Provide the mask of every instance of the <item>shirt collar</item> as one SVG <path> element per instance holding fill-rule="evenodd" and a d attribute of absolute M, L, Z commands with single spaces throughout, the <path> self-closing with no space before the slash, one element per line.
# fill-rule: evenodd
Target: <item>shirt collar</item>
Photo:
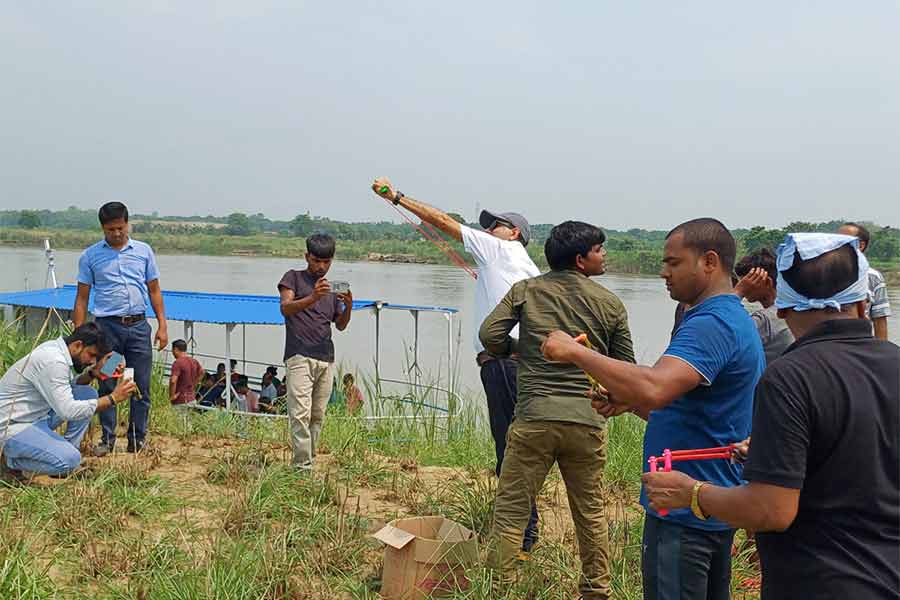
<path fill-rule="evenodd" d="M 69 352 L 68 346 L 63 337 L 57 338 L 56 342 L 60 351 L 64 356 L 70 368 L 73 368 L 74 366 L 72 358 Z"/>
<path fill-rule="evenodd" d="M 117 251 L 120 251 L 126 249 L 132 248 L 134 247 L 133 243 L 133 239 L 129 236 L 128 240 L 125 246 L 120 250 Z M 112 248 L 104 238 L 102 241 L 102 245 L 108 248 L 115 250 L 116 249 Z"/>
<path fill-rule="evenodd" d="M 805 335 L 799 339 L 787 349 L 786 353 L 803 346 L 817 342 L 828 341 L 873 338 L 871 322 L 864 319 L 837 318 L 825 321 L 815 326 Z"/>

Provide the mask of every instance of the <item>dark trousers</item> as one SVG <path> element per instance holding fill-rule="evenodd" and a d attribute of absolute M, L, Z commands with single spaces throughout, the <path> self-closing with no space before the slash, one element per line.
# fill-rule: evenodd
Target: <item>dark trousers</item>
<path fill-rule="evenodd" d="M 150 382 L 152 366 L 152 350 L 151 327 L 146 320 L 130 325 L 124 325 L 115 318 L 101 318 L 95 320 L 107 337 L 112 349 L 125 357 L 126 366 L 134 369 L 134 380 L 141 394 L 141 400 L 132 395 L 129 405 L 129 420 L 127 432 L 128 442 L 143 442 L 146 436 L 150 407 Z M 102 429 L 102 438 L 105 443 L 114 444 L 116 438 L 115 433 L 117 421 L 117 409 L 114 405 L 98 414 Z M 108 379 L 100 383 L 99 394 L 104 395 L 110 393 L 118 380 Z"/>
<path fill-rule="evenodd" d="M 506 447 L 507 433 L 514 416 L 517 397 L 517 362 L 510 359 L 493 359 L 484 363 L 481 367 L 480 375 L 486 396 L 491 432 L 495 443 L 496 461 L 496 473 L 499 478 Z M 538 514 L 536 506 L 532 505 L 530 518 L 523 537 L 523 549 L 529 551 L 538 538 Z"/>
<path fill-rule="evenodd" d="M 646 514 L 644 523 L 642 564 L 644 600 L 726 600 L 730 599 L 731 567 L 731 550 L 735 530 L 708 531 L 687 527 Z"/>

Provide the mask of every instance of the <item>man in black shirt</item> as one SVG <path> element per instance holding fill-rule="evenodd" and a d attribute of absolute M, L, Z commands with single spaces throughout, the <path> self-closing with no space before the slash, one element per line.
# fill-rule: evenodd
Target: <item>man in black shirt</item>
<path fill-rule="evenodd" d="M 690 507 L 699 518 L 712 516 L 738 527 L 759 531 L 757 538 L 763 574 L 762 599 L 897 599 L 900 593 L 900 347 L 874 338 L 866 314 L 868 264 L 850 236 L 815 234 L 790 234 L 779 249 L 778 308 L 797 339 L 784 355 L 771 363 L 757 386 L 751 450 L 742 476 L 750 483 L 736 488 L 722 488 L 696 481 L 678 471 L 644 474 L 651 505 L 654 509 Z"/>

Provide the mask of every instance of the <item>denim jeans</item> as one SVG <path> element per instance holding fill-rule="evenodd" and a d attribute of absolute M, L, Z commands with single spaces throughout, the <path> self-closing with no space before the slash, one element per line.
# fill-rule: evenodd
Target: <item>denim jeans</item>
<path fill-rule="evenodd" d="M 644 595 L 644 600 L 728 600 L 730 596 L 731 570 L 731 552 L 734 530 L 708 531 L 687 527 L 646 514 L 644 523 L 642 564 Z"/>
<path fill-rule="evenodd" d="M 495 445 L 496 461 L 496 474 L 499 479 L 505 451 L 507 432 L 514 419 L 515 408 L 517 399 L 517 361 L 499 358 L 485 362 L 481 368 L 480 375 L 486 396 L 490 426 Z M 536 506 L 532 504 L 531 513 L 523 537 L 522 548 L 529 552 L 538 538 L 538 512 Z"/>
<path fill-rule="evenodd" d="M 50 475 L 61 475 L 71 472 L 80 465 L 81 457 L 79 447 L 82 439 L 90 423 L 90 418 L 67 422 L 66 434 L 62 436 L 53 431 L 64 422 L 51 410 L 48 416 L 8 439 L 3 450 L 9 468 Z M 84 385 L 72 385 L 74 399 L 80 401 L 97 398 L 98 394 L 94 388 Z"/>
<path fill-rule="evenodd" d="M 96 319 L 97 324 L 105 333 L 110 343 L 111 349 L 125 356 L 126 366 L 134 369 L 134 380 L 141 394 L 141 400 L 133 395 L 129 405 L 129 418 L 127 436 L 129 442 L 143 442 L 146 436 L 150 406 L 150 382 L 152 367 L 152 341 L 150 324 L 144 320 L 130 326 L 124 325 L 117 319 L 101 317 Z M 117 408 L 114 406 L 98 414 L 102 429 L 102 439 L 104 443 L 114 444 L 116 438 Z M 113 390 L 118 380 L 108 379 L 100 384 L 100 394 L 105 395 Z"/>

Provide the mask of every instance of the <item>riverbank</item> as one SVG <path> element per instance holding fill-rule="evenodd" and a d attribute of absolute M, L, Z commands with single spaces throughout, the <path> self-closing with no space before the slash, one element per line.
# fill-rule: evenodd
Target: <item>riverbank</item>
<path fill-rule="evenodd" d="M 179 234 L 145 232 L 135 234 L 135 238 L 147 242 L 160 254 L 286 258 L 303 257 L 306 251 L 305 238 L 274 234 L 257 234 L 242 236 L 203 233 Z M 447 256 L 428 240 L 396 240 L 390 239 L 359 241 L 341 239 L 337 246 L 337 259 L 344 261 L 357 261 L 449 265 L 453 264 Z M 49 238 L 55 249 L 81 250 L 99 240 L 99 232 L 74 229 L 33 229 L 5 228 L 0 231 L 0 245 L 27 247 L 42 247 L 44 238 Z M 610 273 L 639 274 L 657 274 L 661 258 L 661 248 L 658 252 L 609 250 Z M 528 246 L 528 252 L 540 269 L 547 269 L 542 244 L 535 243 Z M 450 245 L 461 255 L 466 255 L 462 245 L 454 242 Z"/>
<path fill-rule="evenodd" d="M 151 232 L 136 233 L 135 238 L 147 242 L 160 254 L 286 258 L 299 258 L 305 255 L 305 238 L 282 234 L 266 233 L 239 236 L 198 232 L 192 233 L 173 233 Z M 410 240 L 386 239 L 360 241 L 340 239 L 337 248 L 337 258 L 342 261 L 448 265 L 454 264 L 436 245 L 424 239 Z M 634 249 L 630 239 L 611 238 L 607 245 L 608 253 L 608 273 L 651 275 L 658 275 L 662 257 L 662 242 L 646 243 Z M 99 232 L 77 229 L 42 229 L 2 228 L 0 232 L 0 245 L 27 247 L 42 247 L 44 238 L 49 238 L 54 248 L 61 249 L 81 250 L 99 240 Z M 873 261 L 873 266 L 881 270 L 889 285 L 900 285 L 900 255 L 893 262 Z M 536 242 L 529 245 L 527 251 L 537 266 L 543 270 L 549 268 L 543 253 L 543 243 Z M 461 244 L 452 241 L 451 245 L 461 256 L 467 256 Z M 739 247 L 739 255 L 744 252 Z"/>

